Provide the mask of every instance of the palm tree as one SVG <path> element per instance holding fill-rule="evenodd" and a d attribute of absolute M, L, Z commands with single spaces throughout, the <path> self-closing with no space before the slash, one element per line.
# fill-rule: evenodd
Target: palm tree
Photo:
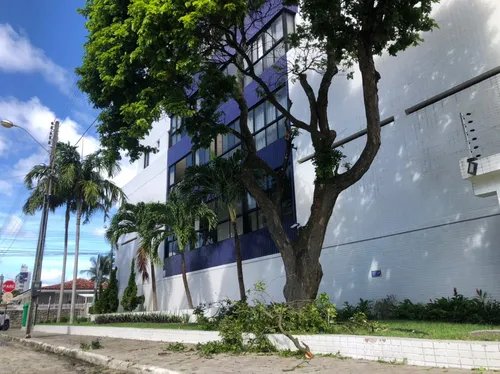
<path fill-rule="evenodd" d="M 242 201 L 245 192 L 245 188 L 242 182 L 241 175 L 241 163 L 238 157 L 233 156 L 229 158 L 214 158 L 209 163 L 202 165 L 196 165 L 189 167 L 186 171 L 185 176 L 181 185 L 181 191 L 185 194 L 190 194 L 193 198 L 205 201 L 210 198 L 216 198 L 221 209 L 227 209 L 230 219 L 234 236 L 235 246 L 235 254 L 240 295 L 242 301 L 246 301 L 246 296 L 243 273 L 241 247 L 237 224 L 237 207 Z"/>
<path fill-rule="evenodd" d="M 109 227 L 106 232 L 106 237 L 115 248 L 121 235 L 136 233 L 141 240 L 136 253 L 136 265 L 138 270 L 142 277 L 143 283 L 151 279 L 153 306 L 154 311 L 158 310 L 158 305 L 156 285 L 155 265 L 161 264 L 161 259 L 158 253 L 158 249 L 162 239 L 163 222 L 161 218 L 161 214 L 164 204 L 151 202 L 146 203 L 142 202 L 136 204 L 124 203 L 113 217 Z M 148 262 L 151 267 L 148 269 Z"/>
<path fill-rule="evenodd" d="M 77 164 L 63 165 L 61 169 L 61 178 L 70 189 L 75 201 L 76 211 L 75 259 L 74 264 L 70 318 L 70 323 L 73 323 L 76 299 L 76 287 L 78 272 L 78 263 L 80 236 L 80 230 L 83 216 L 84 217 L 84 223 L 88 223 L 92 215 L 98 212 L 104 212 L 105 219 L 107 218 L 109 211 L 115 204 L 125 200 L 125 196 L 121 189 L 103 175 L 106 174 L 110 177 L 114 176 L 119 170 L 119 166 L 117 162 L 109 162 L 102 156 L 100 152 L 96 152 L 87 156 Z"/>
<path fill-rule="evenodd" d="M 104 282 L 108 281 L 107 275 L 108 277 L 111 273 L 112 267 L 112 253 L 104 255 L 99 254 L 96 259 L 96 257 L 90 257 L 91 267 L 85 270 L 81 270 L 80 273 L 89 276 L 90 280 L 94 282 L 94 300 L 97 300 L 97 291 L 100 285 Z"/>
<path fill-rule="evenodd" d="M 193 310 L 193 303 L 187 279 L 185 256 L 185 251 L 190 244 L 193 247 L 198 238 L 194 225 L 195 220 L 205 220 L 208 224 L 210 230 L 214 229 L 217 224 L 217 218 L 215 213 L 204 203 L 199 203 L 188 195 L 183 198 L 178 191 L 171 191 L 168 196 L 168 200 L 163 206 L 161 217 L 164 223 L 163 236 L 156 234 L 156 240 L 160 241 L 165 239 L 171 235 L 175 236 L 177 240 L 182 263 L 182 277 L 189 308 Z"/>
<path fill-rule="evenodd" d="M 48 165 L 43 164 L 34 166 L 25 177 L 25 183 L 31 193 L 23 207 L 24 214 L 32 215 L 42 209 L 48 184 L 49 177 L 52 177 L 52 192 L 49 203 L 49 208 L 53 213 L 57 208 L 65 206 L 65 225 L 64 248 L 63 259 L 57 316 L 57 322 L 60 322 L 63 301 L 68 247 L 68 236 L 70 217 L 75 210 L 74 200 L 71 194 L 71 190 L 66 183 L 61 183 L 61 177 L 60 173 L 63 165 L 79 163 L 80 158 L 77 149 L 69 144 L 59 142 L 56 149 L 55 166 L 52 172 Z"/>

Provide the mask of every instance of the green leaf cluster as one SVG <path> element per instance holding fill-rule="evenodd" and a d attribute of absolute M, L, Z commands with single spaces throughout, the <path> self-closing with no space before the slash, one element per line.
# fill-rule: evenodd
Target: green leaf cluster
<path fill-rule="evenodd" d="M 136 282 L 135 263 L 134 258 L 131 263 L 131 270 L 127 286 L 125 290 L 122 297 L 121 304 L 125 311 L 133 311 L 143 302 L 144 298 L 143 296 L 137 296 L 137 292 L 138 290 Z"/>

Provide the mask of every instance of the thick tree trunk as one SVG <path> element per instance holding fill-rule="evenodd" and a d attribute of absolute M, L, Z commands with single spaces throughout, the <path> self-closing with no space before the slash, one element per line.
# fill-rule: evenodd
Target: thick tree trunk
<path fill-rule="evenodd" d="M 158 310 L 158 306 L 157 293 L 156 283 L 155 266 L 153 262 L 151 260 L 151 281 L 152 289 L 153 307 L 153 311 L 157 311 Z"/>
<path fill-rule="evenodd" d="M 241 301 L 246 301 L 246 292 L 244 282 L 243 270 L 242 261 L 241 247 L 240 238 L 237 229 L 237 224 L 236 220 L 231 222 L 234 231 L 235 251 L 237 274 L 240 296 Z"/>
<path fill-rule="evenodd" d="M 189 309 L 193 309 L 193 303 L 191 295 L 187 278 L 187 272 L 185 258 L 184 251 L 181 251 L 182 271 L 182 277 L 185 290 L 186 296 L 188 303 L 188 307 Z"/>
<path fill-rule="evenodd" d="M 316 299 L 323 273 L 321 264 L 319 260 L 319 254 L 322 248 L 298 248 L 293 247 L 289 248 L 285 248 L 282 255 L 286 276 L 285 285 L 283 291 L 285 299 L 293 307 L 300 307 Z"/>
<path fill-rule="evenodd" d="M 64 296 L 64 287 L 66 270 L 67 258 L 69 229 L 70 215 L 71 214 L 69 202 L 66 207 L 65 218 L 65 225 L 64 246 L 63 261 L 62 265 L 61 284 L 60 288 L 58 305 L 57 314 L 57 318 L 56 320 L 58 324 L 61 319 L 62 308 L 63 304 Z"/>
<path fill-rule="evenodd" d="M 71 299 L 70 320 L 70 324 L 74 323 L 75 308 L 76 300 L 76 291 L 78 272 L 79 243 L 80 239 L 80 232 L 82 212 L 82 205 L 80 201 L 77 205 L 76 228 L 75 243 L 74 268 L 73 275 L 72 292 Z"/>

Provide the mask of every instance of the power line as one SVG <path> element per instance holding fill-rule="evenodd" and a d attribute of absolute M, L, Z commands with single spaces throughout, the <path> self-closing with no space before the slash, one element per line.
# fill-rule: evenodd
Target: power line
<path fill-rule="evenodd" d="M 89 125 L 85 131 L 78 140 L 75 144 L 74 146 L 77 146 L 78 144 L 82 139 L 85 135 L 95 123 L 97 121 L 98 117 L 96 117 L 93 122 Z"/>

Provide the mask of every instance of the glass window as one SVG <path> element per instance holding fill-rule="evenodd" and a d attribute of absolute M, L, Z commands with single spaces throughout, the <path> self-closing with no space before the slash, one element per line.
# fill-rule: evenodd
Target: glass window
<path fill-rule="evenodd" d="M 218 135 L 216 139 L 216 144 L 217 156 L 220 156 L 223 152 L 223 144 L 222 135 Z"/>
<path fill-rule="evenodd" d="M 286 88 L 285 86 L 284 88 L 282 88 L 278 91 L 276 93 L 276 98 L 279 103 L 286 109 L 288 109 L 288 102 Z M 278 115 L 282 114 L 279 111 Z"/>
<path fill-rule="evenodd" d="M 224 134 L 223 136 L 222 134 L 222 153 L 226 152 L 229 149 L 228 144 L 228 134 Z"/>
<path fill-rule="evenodd" d="M 265 147 L 266 145 L 265 131 L 261 131 L 255 135 L 255 139 L 256 147 L 257 151 Z"/>
<path fill-rule="evenodd" d="M 198 149 L 195 154 L 195 164 L 198 165 L 202 165 L 208 163 L 210 159 L 210 150 L 206 148 L 202 148 L 204 149 Z"/>
<path fill-rule="evenodd" d="M 263 47 L 263 38 L 261 37 L 260 36 L 257 40 L 256 44 L 257 54 L 257 58 L 258 58 L 262 57 L 264 48 Z"/>
<path fill-rule="evenodd" d="M 253 212 L 248 214 L 248 229 L 251 231 L 256 231 L 258 228 L 258 212 L 256 211 Z"/>
<path fill-rule="evenodd" d="M 277 130 L 277 125 L 275 122 L 274 124 L 266 128 L 266 137 L 267 139 L 266 144 L 268 145 L 272 143 L 278 139 Z"/>
<path fill-rule="evenodd" d="M 228 209 L 227 208 L 224 204 L 219 203 L 218 205 L 217 203 L 217 218 L 219 222 L 229 219 Z"/>
<path fill-rule="evenodd" d="M 256 201 L 248 192 L 246 195 L 247 209 L 250 210 L 255 209 L 257 206 Z"/>
<path fill-rule="evenodd" d="M 285 137 L 286 133 L 286 120 L 283 118 L 277 122 L 278 130 L 278 138 L 280 138 Z"/>
<path fill-rule="evenodd" d="M 261 104 L 255 108 L 254 111 L 254 121 L 255 131 L 257 131 L 261 129 L 265 126 L 265 121 L 264 106 L 265 105 Z"/>
<path fill-rule="evenodd" d="M 248 119 L 247 124 L 250 131 L 252 134 L 254 131 L 254 112 L 253 110 L 249 110 L 248 115 Z"/>
<path fill-rule="evenodd" d="M 176 172 L 175 173 L 175 183 L 177 183 L 181 181 L 184 177 L 185 171 L 188 165 L 187 160 L 187 159 L 191 157 L 186 157 L 181 160 L 175 165 Z"/>
<path fill-rule="evenodd" d="M 268 124 L 270 123 L 276 119 L 276 109 L 275 107 L 271 102 L 267 101 L 265 102 L 266 112 L 266 124 Z"/>
<path fill-rule="evenodd" d="M 282 17 L 280 17 L 274 21 L 271 27 L 271 30 L 274 41 L 277 41 L 283 37 L 283 24 Z"/>
<path fill-rule="evenodd" d="M 286 15 L 287 31 L 288 34 L 291 34 L 295 32 L 295 24 L 294 20 L 295 16 L 291 14 L 287 13 Z"/>
<path fill-rule="evenodd" d="M 175 165 L 173 165 L 169 167 L 169 186 L 173 185 L 175 182 Z"/>
<path fill-rule="evenodd" d="M 259 60 L 254 66 L 254 70 L 256 75 L 259 76 L 261 75 L 264 69 L 264 62 L 263 60 Z"/>
<path fill-rule="evenodd" d="M 230 234 L 229 226 L 229 222 L 225 222 L 223 223 L 218 225 L 217 228 L 217 241 L 221 241 L 229 238 Z"/>
<path fill-rule="evenodd" d="M 144 168 L 147 168 L 149 166 L 150 162 L 150 154 L 149 152 L 145 152 L 144 155 Z"/>
<path fill-rule="evenodd" d="M 284 44 L 285 43 L 281 42 L 277 45 L 276 45 L 271 53 L 274 55 L 274 63 L 276 63 L 279 59 L 285 55 L 285 49 Z"/>

